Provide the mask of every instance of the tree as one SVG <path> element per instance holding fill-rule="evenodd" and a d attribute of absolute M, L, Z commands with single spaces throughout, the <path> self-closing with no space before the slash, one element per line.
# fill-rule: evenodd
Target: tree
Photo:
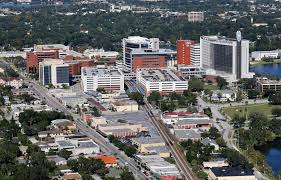
<path fill-rule="evenodd" d="M 210 117 L 211 119 L 212 117 L 212 112 L 210 108 L 211 107 L 208 107 L 203 109 L 204 113 Z"/>
<path fill-rule="evenodd" d="M 79 157 L 78 159 L 74 160 L 69 160 L 67 163 L 68 167 L 73 170 L 73 171 L 78 172 L 82 174 L 88 175 L 97 174 L 103 177 L 108 173 L 108 169 L 106 168 L 104 163 L 99 159 L 95 159 L 95 158 L 88 159 L 84 157 Z"/>
<path fill-rule="evenodd" d="M 213 91 L 209 89 L 205 89 L 204 92 L 205 95 L 208 96 L 208 97 L 211 102 L 211 98 L 213 94 Z"/>
<path fill-rule="evenodd" d="M 222 97 L 222 93 L 220 91 L 219 93 L 218 91 L 217 96 L 219 100 L 220 101 Z"/>
<path fill-rule="evenodd" d="M 272 108 L 272 115 L 279 117 L 281 116 L 281 108 Z"/>
<path fill-rule="evenodd" d="M 246 168 L 250 168 L 250 170 L 253 166 L 250 164 L 249 164 L 247 159 L 239 152 L 235 150 L 226 148 L 222 151 L 222 155 L 226 157 L 228 160 L 231 166 L 235 167 L 236 166 L 241 166 Z"/>
<path fill-rule="evenodd" d="M 272 136 L 269 130 L 269 125 L 270 125 L 269 121 L 266 116 L 262 113 L 258 112 L 254 112 L 249 115 L 249 125 L 250 137 L 253 141 L 254 146 L 255 145 L 259 145 L 264 144 L 264 143 L 272 138 Z"/>
<path fill-rule="evenodd" d="M 126 166 L 120 175 L 121 180 L 134 180 L 135 179 L 132 172 L 129 172 L 128 168 Z"/>
<path fill-rule="evenodd" d="M 69 86 L 66 84 L 62 84 L 62 88 L 65 89 L 69 89 Z"/>
<path fill-rule="evenodd" d="M 138 104 L 143 104 L 144 102 L 143 95 L 141 93 L 137 92 L 133 92 L 129 94 L 129 98 L 133 100 L 137 101 Z"/>
<path fill-rule="evenodd" d="M 248 92 L 248 98 L 251 99 L 256 99 L 259 94 L 260 96 L 260 94 L 257 90 L 251 89 L 249 89 Z"/>
<path fill-rule="evenodd" d="M 197 92 L 202 91 L 204 88 L 204 83 L 199 79 L 191 79 L 188 83 L 189 89 L 194 92 L 194 91 Z"/>
<path fill-rule="evenodd" d="M 64 149 L 63 149 L 59 151 L 58 154 L 59 156 L 65 158 L 66 160 L 71 156 L 72 152 L 70 151 L 68 151 Z"/>
<path fill-rule="evenodd" d="M 96 91 L 103 94 L 104 93 L 106 93 L 106 90 L 103 88 L 97 88 Z"/>
<path fill-rule="evenodd" d="M 220 89 L 224 89 L 228 84 L 228 83 L 223 77 L 217 76 L 216 79 L 217 84 L 219 88 Z"/>
<path fill-rule="evenodd" d="M 231 123 L 238 127 L 243 127 L 245 123 L 246 119 L 244 116 L 240 116 L 237 114 L 235 114 L 234 117 L 233 117 L 231 122 L 233 122 Z"/>
<path fill-rule="evenodd" d="M 157 106 L 159 103 L 159 102 L 161 99 L 162 98 L 160 93 L 156 91 L 153 91 L 147 98 L 147 100 L 151 103 L 155 103 Z"/>
<path fill-rule="evenodd" d="M 281 94 L 279 91 L 278 93 L 270 95 L 268 99 L 270 103 L 270 104 L 275 105 L 280 105 L 281 103 Z"/>

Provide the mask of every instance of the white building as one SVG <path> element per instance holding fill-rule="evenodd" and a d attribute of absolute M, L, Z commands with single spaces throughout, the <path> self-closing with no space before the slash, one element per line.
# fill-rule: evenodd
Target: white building
<path fill-rule="evenodd" d="M 132 57 L 131 51 L 136 50 L 152 50 L 154 51 L 159 50 L 159 39 L 157 38 L 148 38 L 137 36 L 129 36 L 128 38 L 124 38 L 122 41 L 123 53 L 123 59 L 124 71 L 131 72 L 133 72 L 133 68 Z"/>
<path fill-rule="evenodd" d="M 137 81 L 138 84 L 144 89 L 145 93 L 145 95 L 149 95 L 152 91 L 156 91 L 161 93 L 164 94 L 175 92 L 176 93 L 181 93 L 185 90 L 188 90 L 188 81 L 185 80 L 177 76 L 172 70 L 168 69 L 138 69 L 136 77 Z"/>
<path fill-rule="evenodd" d="M 263 58 L 270 58 L 277 59 L 279 56 L 279 52 L 277 51 L 255 51 L 251 53 L 251 59 L 255 61 L 259 61 Z"/>
<path fill-rule="evenodd" d="M 198 43 L 191 46 L 191 55 L 190 53 L 191 57 L 191 65 L 196 66 L 200 66 L 200 43 Z"/>
<path fill-rule="evenodd" d="M 83 54 L 90 59 L 97 58 L 112 59 L 117 59 L 117 58 L 119 54 L 118 52 L 114 51 L 106 51 L 103 49 L 86 49 Z"/>
<path fill-rule="evenodd" d="M 166 112 L 161 115 L 161 119 L 163 122 L 164 123 L 170 125 L 175 125 L 178 121 L 189 120 L 193 120 L 195 119 L 199 121 L 208 121 L 211 119 L 206 115 L 201 113 L 183 112 Z"/>
<path fill-rule="evenodd" d="M 219 36 L 201 36 L 200 41 L 200 59 L 201 67 L 206 69 L 210 69 L 215 73 L 211 75 L 217 75 L 227 77 L 228 82 L 234 82 L 242 78 L 252 78 L 254 74 L 249 72 L 249 40 L 242 40 L 240 31 L 236 32 L 237 39 L 230 39 L 225 37 Z"/>
<path fill-rule="evenodd" d="M 193 77 L 203 77 L 201 76 L 206 75 L 206 70 L 204 69 L 199 66 L 179 66 L 178 70 L 181 72 L 183 78 L 184 77 L 186 79 L 191 79 Z"/>
<path fill-rule="evenodd" d="M 45 86 L 45 85 L 52 84 L 52 85 L 61 87 L 64 84 L 68 86 L 69 86 L 69 65 L 64 63 L 63 60 L 53 59 L 47 59 L 39 63 L 39 80 L 41 84 Z"/>
<path fill-rule="evenodd" d="M 18 89 L 23 86 L 23 79 L 19 78 L 9 78 L 5 79 L 6 80 L 2 79 L 1 80 L 7 81 L 5 83 L 5 86 L 10 86 L 16 89 Z M 2 83 L 2 82 L 0 83 L 1 85 Z"/>
<path fill-rule="evenodd" d="M 72 152 L 72 155 L 78 155 L 82 154 L 86 155 L 89 154 L 95 154 L 100 153 L 100 147 L 91 139 L 87 137 L 77 137 L 79 136 L 67 137 L 59 136 L 55 138 L 55 143 L 57 146 L 59 151 L 60 150 L 65 149 Z"/>
<path fill-rule="evenodd" d="M 234 91 L 230 90 L 215 90 L 217 91 L 213 91 L 213 93 L 211 97 L 211 100 L 214 101 L 218 101 L 222 102 L 231 101 L 231 102 L 236 101 L 237 95 L 238 94 Z"/>
<path fill-rule="evenodd" d="M 98 66 L 95 68 L 87 67 L 83 67 L 81 70 L 81 77 L 83 90 L 84 92 L 95 91 L 99 88 L 103 88 L 107 91 L 115 91 L 119 92 L 124 91 L 124 77 L 123 73 L 119 70 L 115 68 L 112 67 Z"/>
<path fill-rule="evenodd" d="M 188 21 L 191 22 L 203 22 L 204 20 L 204 12 L 197 12 L 191 11 L 193 12 L 188 12 Z"/>
<path fill-rule="evenodd" d="M 180 173 L 175 164 L 172 164 L 166 161 L 158 155 L 136 155 L 136 157 L 135 159 L 139 165 L 151 171 L 154 176 L 160 178 L 158 177 L 165 176 L 170 176 L 181 177 Z"/>

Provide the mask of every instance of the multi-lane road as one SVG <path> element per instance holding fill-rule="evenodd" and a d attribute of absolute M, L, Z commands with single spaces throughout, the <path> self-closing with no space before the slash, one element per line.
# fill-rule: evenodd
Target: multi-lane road
<path fill-rule="evenodd" d="M 25 82 L 27 82 L 33 91 L 51 107 L 56 110 L 63 112 L 68 115 L 71 115 L 74 119 L 76 123 L 80 133 L 82 133 L 88 136 L 94 140 L 101 148 L 102 151 L 109 153 L 114 154 L 118 157 L 120 162 L 125 165 L 127 165 L 137 179 L 148 179 L 138 167 L 135 161 L 131 158 L 127 156 L 110 143 L 109 143 L 107 139 L 102 136 L 83 122 L 81 121 L 79 116 L 78 115 L 73 113 L 59 102 L 56 98 L 52 97 L 47 90 L 43 87 L 37 84 L 37 82 L 32 80 L 26 79 L 25 78 Z"/>

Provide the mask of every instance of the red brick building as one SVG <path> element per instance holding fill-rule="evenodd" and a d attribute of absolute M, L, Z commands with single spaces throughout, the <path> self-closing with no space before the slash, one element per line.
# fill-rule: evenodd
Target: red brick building
<path fill-rule="evenodd" d="M 133 70 L 135 73 L 137 69 L 140 68 L 162 68 L 166 67 L 165 56 L 163 55 L 134 55 L 133 58 Z"/>
<path fill-rule="evenodd" d="M 86 60 L 75 60 L 65 61 L 68 65 L 69 63 L 69 72 L 70 76 L 76 75 L 80 75 L 81 73 L 81 67 L 89 67 L 94 66 L 94 60 L 84 59 Z"/>
<path fill-rule="evenodd" d="M 177 43 L 177 64 L 191 65 L 191 48 L 194 43 L 195 45 L 195 42 L 190 40 L 178 40 Z"/>
<path fill-rule="evenodd" d="M 31 52 L 27 52 L 26 58 L 27 57 L 26 61 L 27 71 L 30 73 L 35 73 L 39 72 L 39 63 L 43 61 L 43 60 L 47 58 L 52 59 L 58 59 L 59 57 L 59 52 L 56 50 L 52 50 L 54 51 L 49 51 Z"/>

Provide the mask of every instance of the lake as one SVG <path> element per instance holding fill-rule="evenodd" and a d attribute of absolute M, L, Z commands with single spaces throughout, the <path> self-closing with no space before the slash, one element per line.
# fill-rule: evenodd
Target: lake
<path fill-rule="evenodd" d="M 260 74 L 266 76 L 266 75 L 273 76 L 279 76 L 277 77 L 281 78 L 281 64 L 265 64 L 261 65 L 257 65 L 252 67 L 250 67 L 250 71 L 253 72 L 257 73 L 255 74 Z"/>
<path fill-rule="evenodd" d="M 257 147 L 256 149 L 260 151 L 265 155 L 267 164 L 272 168 L 273 174 L 274 175 L 278 175 L 281 169 L 281 138 L 276 138 L 274 141 L 270 142 L 265 145 Z"/>

